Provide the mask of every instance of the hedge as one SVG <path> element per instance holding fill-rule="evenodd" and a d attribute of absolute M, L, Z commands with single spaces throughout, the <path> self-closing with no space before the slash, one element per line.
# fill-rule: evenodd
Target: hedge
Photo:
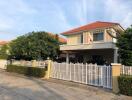
<path fill-rule="evenodd" d="M 118 77 L 119 89 L 121 94 L 126 94 L 124 95 L 132 96 L 132 76 L 127 76 L 123 75 Z"/>
<path fill-rule="evenodd" d="M 32 67 L 21 66 L 15 65 L 7 65 L 7 71 L 9 72 L 13 72 L 26 75 L 29 76 L 40 77 L 44 77 L 45 73 L 46 70 L 44 68 Z"/>

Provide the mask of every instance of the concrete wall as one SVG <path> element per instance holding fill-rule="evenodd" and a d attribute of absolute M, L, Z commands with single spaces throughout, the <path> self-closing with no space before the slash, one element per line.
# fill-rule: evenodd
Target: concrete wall
<path fill-rule="evenodd" d="M 95 49 L 113 49 L 117 46 L 113 43 L 111 42 L 94 42 L 90 44 L 80 44 L 76 45 L 78 44 L 74 45 L 60 45 L 60 49 L 61 51 L 66 50 L 88 50 L 92 49 L 90 50 Z"/>
<path fill-rule="evenodd" d="M 107 30 L 104 30 L 104 41 L 107 42 L 112 41 L 112 37 L 105 31 Z"/>
<path fill-rule="evenodd" d="M 67 44 L 70 45 L 74 45 L 79 44 L 80 40 L 80 34 L 74 34 L 76 35 L 71 35 L 67 37 L 68 39 L 67 40 Z"/>
<path fill-rule="evenodd" d="M 91 43 L 93 40 L 93 34 L 90 32 L 83 32 L 83 43 L 86 44 L 91 44 Z"/>
<path fill-rule="evenodd" d="M 106 42 L 110 42 L 111 41 L 116 42 L 116 39 L 112 37 L 107 33 L 106 28 L 104 31 L 105 35 L 104 38 Z M 113 28 L 109 28 L 110 31 L 111 29 L 112 34 L 115 36 L 117 36 L 116 32 Z"/>
<path fill-rule="evenodd" d="M 110 64 L 112 65 L 112 89 L 114 93 L 119 93 L 119 89 L 118 76 L 120 76 L 121 68 L 122 65 L 120 64 L 114 63 Z"/>
<path fill-rule="evenodd" d="M 7 61 L 8 60 L 1 60 L 0 58 L 0 69 L 6 69 Z"/>

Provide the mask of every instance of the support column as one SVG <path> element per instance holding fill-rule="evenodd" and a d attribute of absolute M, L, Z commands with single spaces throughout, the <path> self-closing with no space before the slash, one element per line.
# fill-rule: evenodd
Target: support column
<path fill-rule="evenodd" d="M 66 63 L 69 63 L 69 53 L 67 51 L 66 56 Z"/>
<path fill-rule="evenodd" d="M 115 48 L 114 51 L 114 63 L 118 63 L 118 48 Z"/>
<path fill-rule="evenodd" d="M 36 67 L 37 63 L 36 60 L 32 60 L 32 67 Z"/>
<path fill-rule="evenodd" d="M 47 64 L 46 68 L 47 66 L 47 71 L 46 69 L 44 79 L 49 79 L 50 78 L 51 70 L 52 62 L 49 58 L 47 61 L 48 66 Z"/>

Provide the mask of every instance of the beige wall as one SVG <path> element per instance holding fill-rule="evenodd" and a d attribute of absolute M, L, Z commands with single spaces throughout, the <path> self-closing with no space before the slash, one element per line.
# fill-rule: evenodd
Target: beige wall
<path fill-rule="evenodd" d="M 83 43 L 86 44 L 90 44 L 93 40 L 93 36 L 92 32 L 83 32 Z"/>
<path fill-rule="evenodd" d="M 76 35 L 71 35 L 67 37 L 67 41 L 68 39 L 67 44 L 70 45 L 74 45 L 79 44 L 80 38 L 80 34 L 74 34 Z"/>
<path fill-rule="evenodd" d="M 105 42 L 109 42 L 112 41 L 112 37 L 105 31 L 107 30 L 104 30 L 104 40 Z"/>
<path fill-rule="evenodd" d="M 112 89 L 114 93 L 119 93 L 119 88 L 118 83 L 119 85 L 118 80 L 119 75 L 120 77 L 121 67 L 123 65 L 120 64 L 113 63 L 111 64 L 112 66 Z"/>
<path fill-rule="evenodd" d="M 1 60 L 0 58 L 0 69 L 6 69 L 7 61 L 8 60 Z"/>
<path fill-rule="evenodd" d="M 112 37 L 107 33 L 106 28 L 104 31 L 105 35 L 104 38 L 106 42 L 116 41 L 116 39 Z M 117 37 L 116 32 L 113 28 L 108 28 L 112 31 L 112 33 L 115 37 L 116 35 Z"/>

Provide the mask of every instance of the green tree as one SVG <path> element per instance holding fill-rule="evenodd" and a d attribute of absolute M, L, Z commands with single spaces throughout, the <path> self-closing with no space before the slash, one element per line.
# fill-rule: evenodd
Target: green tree
<path fill-rule="evenodd" d="M 118 39 L 117 44 L 118 49 L 119 47 L 119 55 L 121 59 L 122 64 L 130 66 L 132 66 L 132 25 L 131 27 L 126 29 L 124 33 L 122 34 L 121 35 Z"/>
<path fill-rule="evenodd" d="M 6 44 L 0 47 L 0 59 L 7 59 L 9 54 L 9 48 L 8 44 Z"/>
<path fill-rule="evenodd" d="M 34 59 L 38 60 L 39 59 L 44 59 L 44 60 L 48 58 L 46 57 L 50 57 L 52 59 L 56 59 L 56 58 L 58 55 L 59 48 L 59 44 L 58 40 L 52 37 L 52 36 L 45 32 L 33 32 L 29 33 L 25 35 L 21 36 L 14 40 L 10 43 L 10 50 L 11 58 L 20 59 L 30 60 Z"/>

